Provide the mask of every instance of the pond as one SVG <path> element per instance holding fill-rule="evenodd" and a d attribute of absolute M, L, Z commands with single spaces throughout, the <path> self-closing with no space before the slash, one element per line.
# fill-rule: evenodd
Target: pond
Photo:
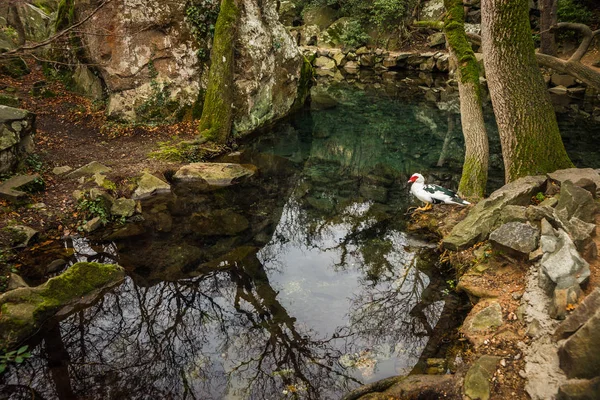
<path fill-rule="evenodd" d="M 455 99 L 429 101 L 419 94 L 419 77 L 401 77 L 385 88 L 341 84 L 315 88 L 313 106 L 261 135 L 242 150 L 224 157 L 222 161 L 256 165 L 258 173 L 251 179 L 229 188 L 206 193 L 176 184 L 172 193 L 143 202 L 143 216 L 94 238 L 71 238 L 63 244 L 73 250 L 72 261 L 118 262 L 129 272 L 125 282 L 85 309 L 76 311 L 47 327 L 31 340 L 33 356 L 4 375 L 3 394 L 13 399 L 31 398 L 32 393 L 44 399 L 139 399 L 146 398 L 223 399 L 336 398 L 359 385 L 390 376 L 427 370 L 427 358 L 446 358 L 466 308 L 465 301 L 452 291 L 453 275 L 437 266 L 436 245 L 406 232 L 406 209 L 413 204 L 406 181 L 414 171 L 452 188 L 458 180 L 463 150 Z M 501 158 L 494 155 L 491 188 L 502 184 Z M 599 124 L 582 129 L 570 120 L 570 138 L 592 131 L 600 138 Z M 581 146 L 568 150 L 588 161 L 589 147 Z M 492 149 L 499 150 L 491 120 Z"/>

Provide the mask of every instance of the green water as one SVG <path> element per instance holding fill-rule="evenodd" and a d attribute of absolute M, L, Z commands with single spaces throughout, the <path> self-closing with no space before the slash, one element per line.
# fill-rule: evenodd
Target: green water
<path fill-rule="evenodd" d="M 103 296 L 93 305 L 45 327 L 30 343 L 34 356 L 0 379 L 11 399 L 31 398 L 32 392 L 46 399 L 224 399 L 337 398 L 360 384 L 399 374 L 422 372 L 426 358 L 445 357 L 464 312 L 464 301 L 451 291 L 452 274 L 436 265 L 435 245 L 407 233 L 405 211 L 414 202 L 408 195 L 407 178 L 414 172 L 422 172 L 429 180 L 455 188 L 462 163 L 460 123 L 451 103 L 439 105 L 424 98 L 414 81 L 398 80 L 385 87 L 328 86 L 309 109 L 276 126 L 222 161 L 249 163 L 259 168 L 256 176 L 242 184 L 209 193 L 198 193 L 187 187 L 174 184 L 174 194 L 143 202 L 143 217 L 93 238 L 71 238 L 64 243 L 76 251 L 71 262 L 90 259 L 121 264 L 129 275 L 121 286 Z M 599 126 L 565 120 L 571 127 L 566 136 L 568 149 L 578 163 L 597 167 L 591 144 L 600 134 Z M 502 182 L 501 160 L 492 120 L 489 124 L 493 151 L 491 189 Z"/>

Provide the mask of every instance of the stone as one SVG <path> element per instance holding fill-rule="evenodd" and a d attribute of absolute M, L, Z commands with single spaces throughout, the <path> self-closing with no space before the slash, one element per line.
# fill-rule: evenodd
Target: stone
<path fill-rule="evenodd" d="M 464 383 L 464 393 L 471 399 L 488 400 L 490 397 L 490 382 L 495 372 L 500 359 L 500 357 L 485 355 L 476 360 L 466 373 Z"/>
<path fill-rule="evenodd" d="M 545 253 L 540 263 L 541 267 L 541 273 L 544 273 L 552 282 L 557 283 L 564 278 L 573 277 L 580 284 L 584 282 L 588 279 L 590 274 L 589 265 L 581 256 L 578 252 L 568 234 L 561 229 L 558 233 L 558 240 L 557 247 L 553 253 Z"/>
<path fill-rule="evenodd" d="M 27 196 L 26 192 L 20 190 L 25 190 L 26 186 L 33 183 L 41 177 L 37 174 L 32 175 L 20 175 L 14 176 L 0 184 L 0 198 L 13 202 L 18 201 Z"/>
<path fill-rule="evenodd" d="M 568 308 L 573 306 L 578 303 L 578 300 L 582 292 L 579 285 L 574 278 L 567 278 L 559 281 L 554 290 L 552 302 L 549 314 L 551 318 L 561 320 L 565 319 Z"/>
<path fill-rule="evenodd" d="M 314 66 L 317 68 L 329 70 L 335 70 L 336 68 L 336 62 L 332 59 L 328 57 L 320 56 L 314 61 Z"/>
<path fill-rule="evenodd" d="M 499 218 L 502 210 L 506 205 L 518 205 L 525 206 L 529 204 L 531 197 L 542 189 L 547 178 L 543 176 L 521 178 L 504 186 L 493 193 L 488 198 L 481 201 L 474 206 L 470 211 L 467 217 L 456 225 L 447 237 L 443 241 L 443 246 L 448 249 L 457 251 L 465 249 L 479 242 L 486 240 L 490 232 L 494 229 Z"/>
<path fill-rule="evenodd" d="M 558 244 L 558 240 L 555 236 L 551 236 L 545 235 L 540 238 L 540 248 L 543 254 L 544 253 L 554 253 Z"/>
<path fill-rule="evenodd" d="M 75 84 L 75 91 L 94 100 L 102 100 L 104 96 L 102 83 L 99 77 L 93 74 L 91 70 L 86 66 L 82 64 L 78 64 L 73 75 L 73 80 Z"/>
<path fill-rule="evenodd" d="M 361 66 L 368 68 L 372 68 L 374 67 L 376 63 L 376 59 L 375 55 L 371 54 L 366 54 L 361 56 L 359 61 Z"/>
<path fill-rule="evenodd" d="M 587 296 L 584 299 L 573 311 L 556 329 L 553 334 L 553 339 L 557 341 L 568 337 L 579 330 L 600 308 L 600 288 L 596 288 Z"/>
<path fill-rule="evenodd" d="M 95 217 L 83 224 L 83 229 L 84 231 L 89 233 L 94 231 L 101 227 L 103 223 L 100 217 Z"/>
<path fill-rule="evenodd" d="M 135 200 L 144 200 L 157 195 L 171 192 L 171 188 L 169 184 L 149 173 L 145 172 L 141 177 L 138 183 L 138 186 L 135 191 L 132 197 Z"/>
<path fill-rule="evenodd" d="M 27 283 L 23 280 L 23 278 L 17 274 L 13 273 L 10 273 L 7 284 L 6 289 L 7 287 L 7 291 L 9 291 L 24 287 L 28 287 Z"/>
<path fill-rule="evenodd" d="M 430 0 L 425 2 L 421 11 L 419 15 L 420 15 L 421 20 L 432 21 L 436 21 L 440 19 L 445 11 L 444 4 L 443 0 Z"/>
<path fill-rule="evenodd" d="M 135 200 L 131 199 L 123 198 L 119 198 L 114 201 L 111 207 L 110 211 L 112 215 L 119 217 L 128 217 L 132 216 L 135 212 L 136 204 Z"/>
<path fill-rule="evenodd" d="M 328 93 L 326 89 L 320 86 L 315 86 L 311 88 L 310 104 L 311 110 L 321 110 L 330 109 L 335 107 L 339 104 L 337 100 Z"/>
<path fill-rule="evenodd" d="M 106 173 L 111 171 L 111 168 L 107 167 L 97 161 L 93 161 L 88 164 L 73 171 L 67 174 L 66 177 L 70 179 L 76 179 L 81 177 L 85 177 L 92 176 L 97 173 Z"/>
<path fill-rule="evenodd" d="M 446 39 L 444 33 L 440 32 L 436 32 L 428 37 L 428 43 L 429 47 L 435 47 L 443 45 L 445 45 Z"/>
<path fill-rule="evenodd" d="M 575 379 L 569 380 L 560 386 L 556 399 L 559 400 L 595 400 L 600 399 L 600 376 L 590 379 Z"/>
<path fill-rule="evenodd" d="M 0 295 L 0 307 L 3 311 L 0 315 L 0 348 L 8 348 L 26 339 L 39 330 L 43 323 L 56 314 L 67 315 L 74 310 L 76 305 L 89 305 L 96 301 L 100 294 L 107 289 L 123 281 L 125 274 L 123 268 L 118 265 L 80 262 L 75 264 L 60 275 L 50 279 L 45 283 L 36 287 L 23 287 Z"/>
<path fill-rule="evenodd" d="M 62 270 L 67 263 L 64 259 L 56 259 L 50 263 L 46 268 L 46 273 L 52 274 Z"/>
<path fill-rule="evenodd" d="M 573 216 L 581 220 L 588 223 L 594 222 L 595 215 L 597 211 L 597 206 L 591 193 L 584 189 L 576 186 L 569 180 L 562 182 L 561 189 L 561 193 L 560 198 L 556 207 L 556 211 L 566 210 L 566 219 L 570 220 Z"/>
<path fill-rule="evenodd" d="M 517 222 L 509 222 L 502 225 L 491 233 L 489 238 L 492 245 L 496 248 L 507 252 L 513 255 L 518 256 L 523 258 L 528 257 L 529 253 L 533 251 L 538 247 L 539 231 L 527 223 Z"/>
<path fill-rule="evenodd" d="M 4 228 L 11 233 L 11 237 L 12 247 L 17 248 L 24 248 L 28 246 L 32 240 L 36 239 L 38 235 L 38 231 L 30 227 L 22 225 L 15 225 Z"/>
<path fill-rule="evenodd" d="M 53 168 L 52 173 L 55 175 L 62 175 L 66 173 L 71 171 L 73 169 L 69 166 L 60 166 L 62 167 L 57 167 Z"/>
<path fill-rule="evenodd" d="M 194 232 L 203 236 L 232 236 L 240 233 L 249 228 L 249 221 L 242 215 L 230 210 L 227 209 L 223 210 L 219 210 L 203 213 L 196 213 L 192 215 L 191 222 Z"/>
<path fill-rule="evenodd" d="M 445 54 L 441 56 L 436 60 L 436 68 L 441 72 L 448 72 L 449 70 L 449 55 Z"/>
<path fill-rule="evenodd" d="M 561 367 L 569 379 L 579 378 L 592 379 L 599 375 L 600 367 L 600 357 L 598 357 L 598 350 L 600 347 L 600 309 L 597 309 L 595 313 L 572 335 L 559 347 L 558 353 Z"/>
<path fill-rule="evenodd" d="M 540 221 L 543 219 L 550 220 L 554 220 L 554 209 L 550 207 L 538 205 L 539 206 L 530 206 L 526 208 L 525 213 L 525 217 L 527 221 L 534 222 Z"/>
<path fill-rule="evenodd" d="M 334 54 L 333 58 L 337 66 L 341 68 L 345 64 L 346 60 L 346 57 L 344 53 L 341 52 Z"/>
<path fill-rule="evenodd" d="M 562 86 L 567 88 L 575 85 L 576 81 L 574 77 L 570 75 L 554 73 L 551 77 L 551 83 L 555 85 L 556 86 Z"/>
<path fill-rule="evenodd" d="M 35 114 L 29 112 L 25 110 L 0 105 L 0 174 L 10 174 L 15 173 L 18 166 L 22 163 L 29 153 L 33 152 L 34 148 L 34 143 L 33 138 L 35 134 Z"/>
<path fill-rule="evenodd" d="M 540 230 L 542 236 L 551 236 L 556 237 L 557 233 L 552 226 L 549 221 L 545 218 L 544 217 L 541 221 L 541 225 Z"/>
<path fill-rule="evenodd" d="M 526 215 L 527 207 L 515 205 L 507 205 L 501 210 L 500 221 L 501 223 L 516 222 L 527 222 L 528 220 Z"/>
<path fill-rule="evenodd" d="M 348 61 L 344 66 L 343 68 L 348 74 L 352 74 L 353 75 L 357 74 L 360 69 L 360 66 L 354 61 Z"/>
<path fill-rule="evenodd" d="M 586 179 L 591 181 L 596 184 L 596 190 L 600 190 L 600 177 L 599 173 L 595 170 L 591 168 L 570 168 L 556 171 L 552 173 L 547 174 L 548 178 L 560 185 L 565 181 L 569 180 L 578 186 L 578 182 L 582 179 Z"/>
<path fill-rule="evenodd" d="M 173 178 L 180 183 L 201 191 L 209 191 L 234 185 L 245 181 L 254 175 L 256 167 L 249 165 L 244 165 L 232 163 L 193 163 L 181 167 L 175 174 Z"/>

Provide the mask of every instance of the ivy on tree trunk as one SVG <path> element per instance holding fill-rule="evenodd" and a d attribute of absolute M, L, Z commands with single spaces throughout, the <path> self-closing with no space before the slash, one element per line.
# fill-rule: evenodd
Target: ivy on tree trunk
<path fill-rule="evenodd" d="M 486 73 L 490 93 L 500 135 L 505 168 L 505 181 L 510 182 L 527 175 L 536 175 L 573 166 L 565 150 L 559 131 L 554 110 L 549 98 L 546 86 L 536 61 L 529 21 L 529 4 L 527 0 L 481 0 L 482 20 L 482 46 Z"/>

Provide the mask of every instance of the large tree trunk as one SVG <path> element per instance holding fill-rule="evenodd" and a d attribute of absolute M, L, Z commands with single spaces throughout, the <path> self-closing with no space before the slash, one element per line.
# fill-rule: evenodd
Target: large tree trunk
<path fill-rule="evenodd" d="M 457 66 L 456 74 L 458 83 L 460 99 L 461 121 L 463 133 L 465 140 L 465 159 L 459 189 L 461 195 L 468 198 L 478 199 L 484 197 L 487 180 L 489 156 L 488 140 L 482 110 L 479 79 L 479 66 L 471 46 L 466 37 L 464 27 L 464 12 L 462 0 L 445 0 L 444 2 L 447 12 L 444 25 L 444 29 L 449 45 L 451 56 L 455 61 Z"/>
<path fill-rule="evenodd" d="M 500 135 L 505 168 L 505 181 L 510 182 L 525 175 L 535 175 L 573 166 L 567 154 L 561 139 L 554 111 L 549 99 L 545 84 L 536 61 L 528 16 L 528 0 L 481 0 L 482 20 L 482 45 L 488 85 Z"/>
<path fill-rule="evenodd" d="M 234 82 L 234 51 L 237 28 L 240 14 L 239 3 L 235 0 L 222 0 L 216 24 L 213 45 L 211 52 L 211 63 L 209 72 L 208 85 L 204 101 L 202 115 L 200 122 L 199 129 L 201 135 L 217 143 L 225 144 L 230 136 L 233 118 Z"/>
<path fill-rule="evenodd" d="M 555 26 L 557 22 L 557 0 L 540 0 L 539 3 L 541 15 L 540 20 L 540 53 L 549 55 L 556 56 L 556 51 L 555 34 L 551 27 Z"/>

